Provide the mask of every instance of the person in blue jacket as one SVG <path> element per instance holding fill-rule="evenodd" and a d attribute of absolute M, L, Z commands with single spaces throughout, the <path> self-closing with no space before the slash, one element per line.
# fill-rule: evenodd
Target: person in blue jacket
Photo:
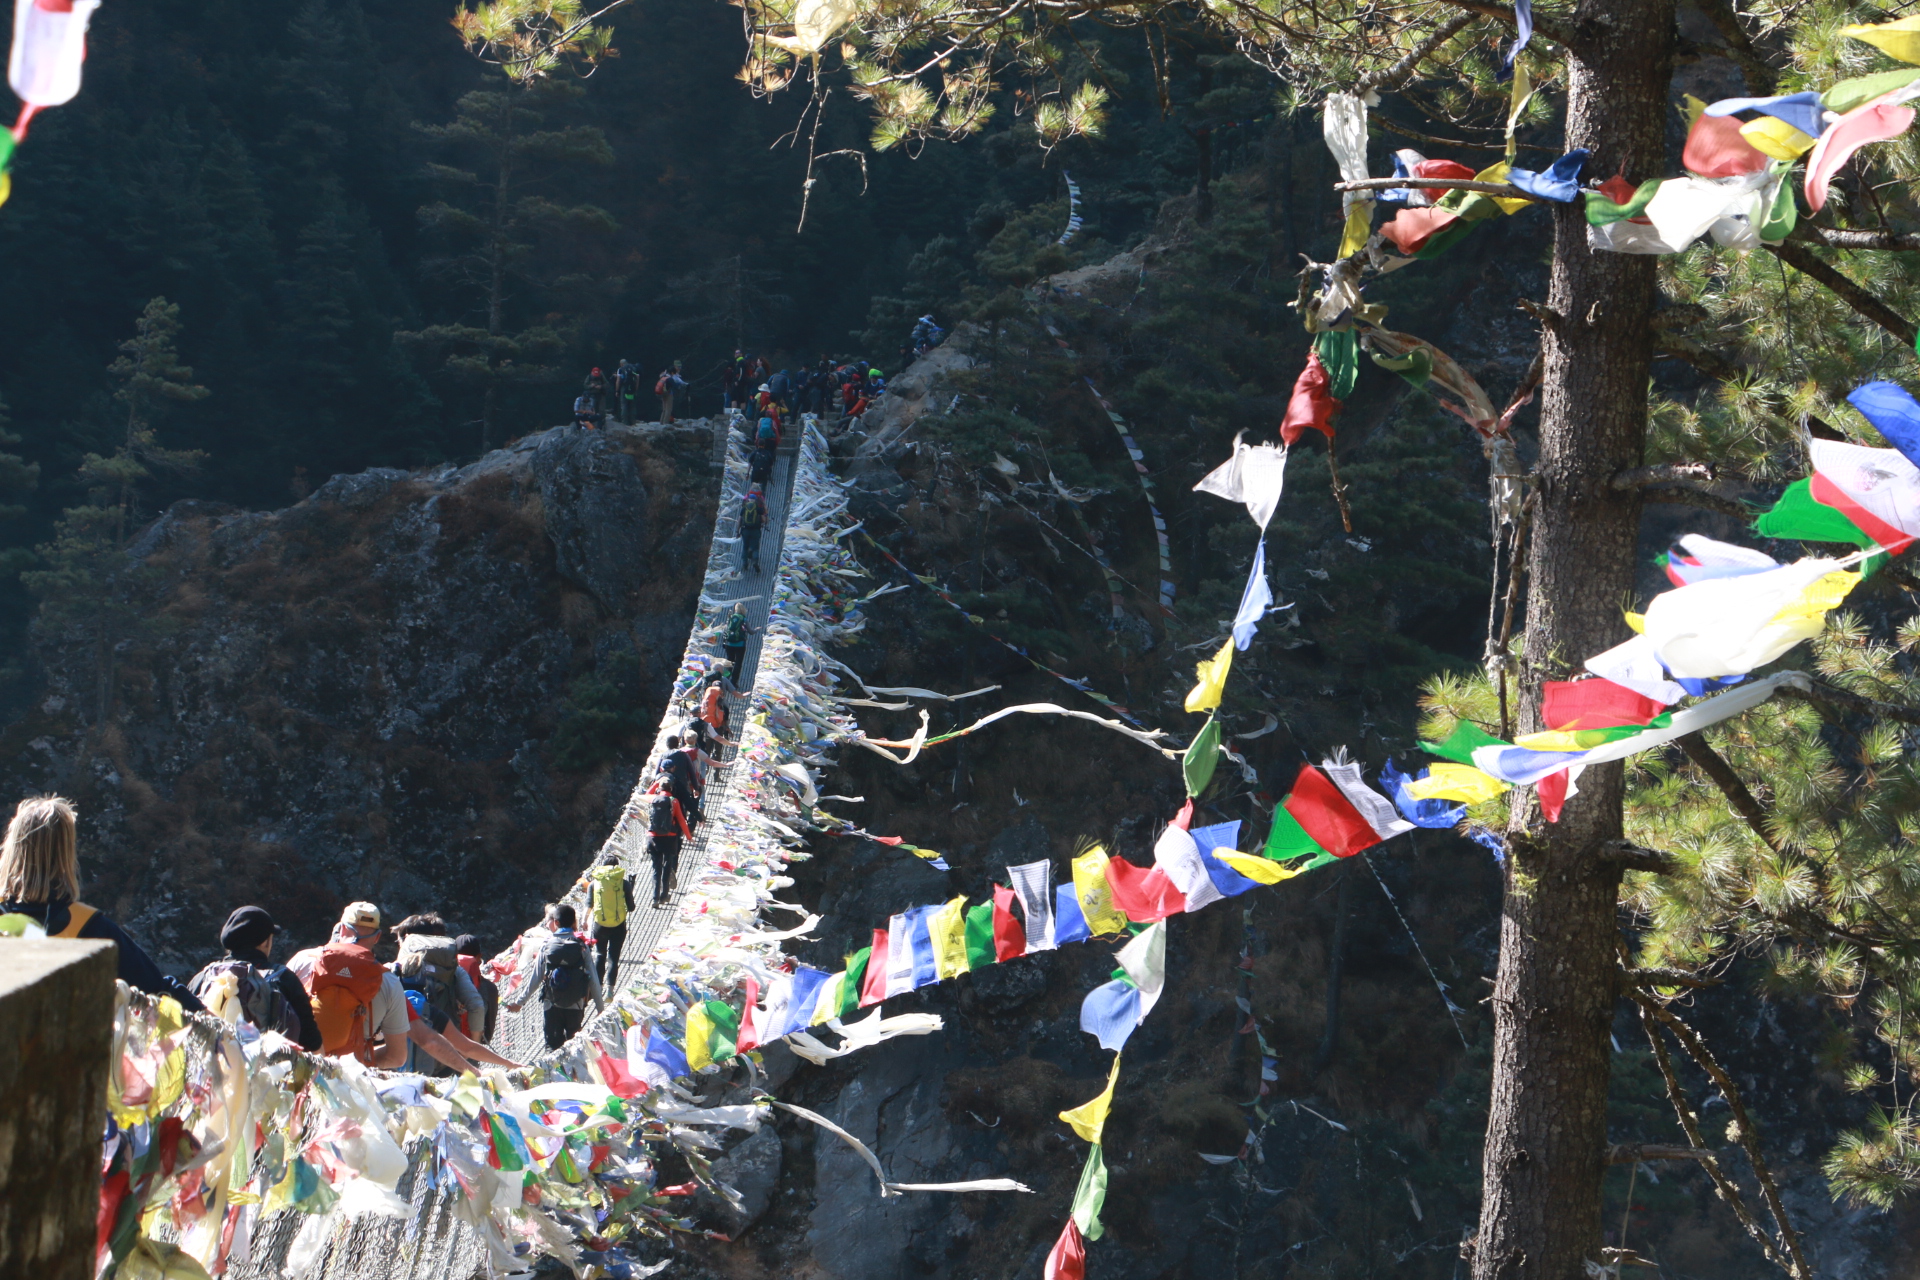
<path fill-rule="evenodd" d="M 70 801 L 56 796 L 29 798 L 19 803 L 0 844 L 0 914 L 21 914 L 42 926 L 49 937 L 113 940 L 118 949 L 118 977 L 130 986 L 153 995 L 173 996 L 188 1011 L 205 1012 L 203 1004 L 181 980 L 162 972 L 138 944 L 110 917 L 79 900 L 75 809 Z"/>

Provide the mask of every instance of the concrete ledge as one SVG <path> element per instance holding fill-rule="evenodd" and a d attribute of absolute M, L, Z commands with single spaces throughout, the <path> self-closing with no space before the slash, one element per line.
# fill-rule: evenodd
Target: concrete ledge
<path fill-rule="evenodd" d="M 93 1275 L 101 1159 L 117 965 L 117 946 L 105 940 L 0 939 L 0 1276 L 56 1280 L 88 1280 Z"/>

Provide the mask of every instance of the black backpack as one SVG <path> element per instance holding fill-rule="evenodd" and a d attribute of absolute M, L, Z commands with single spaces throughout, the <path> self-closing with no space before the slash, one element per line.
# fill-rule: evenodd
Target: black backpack
<path fill-rule="evenodd" d="M 235 995 L 246 1019 L 261 1032 L 275 1031 L 298 1044 L 302 1025 L 296 1011 L 275 981 L 276 972 L 263 971 L 242 960 L 227 958 L 209 964 L 193 977 L 188 986 L 196 996 L 205 999 L 221 976 L 231 974 L 235 980 Z"/>
<path fill-rule="evenodd" d="M 552 942 L 547 952 L 547 967 L 543 990 L 544 1000 L 549 1007 L 572 1010 L 583 1007 L 591 993 L 586 971 L 587 960 L 584 947 L 577 937 L 569 937 Z"/>
<path fill-rule="evenodd" d="M 663 793 L 654 797 L 649 814 L 649 834 L 679 835 L 679 825 L 675 822 L 673 808 L 675 801 L 671 795 Z"/>

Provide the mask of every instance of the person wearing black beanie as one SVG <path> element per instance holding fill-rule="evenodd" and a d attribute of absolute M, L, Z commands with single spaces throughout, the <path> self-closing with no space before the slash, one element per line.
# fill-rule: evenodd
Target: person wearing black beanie
<path fill-rule="evenodd" d="M 284 966 L 273 966 L 271 959 L 274 942 L 281 930 L 266 909 L 251 904 L 234 909 L 220 931 L 220 942 L 227 955 L 205 967 L 189 981 L 189 987 L 215 1014 L 252 1024 L 258 1031 L 278 1031 L 310 1052 L 318 1052 L 324 1043 L 309 998 L 299 979 Z"/>

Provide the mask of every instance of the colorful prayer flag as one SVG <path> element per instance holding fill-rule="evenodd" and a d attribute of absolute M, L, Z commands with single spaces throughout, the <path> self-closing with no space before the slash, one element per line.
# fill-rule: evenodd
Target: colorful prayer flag
<path fill-rule="evenodd" d="M 1085 1141 L 1097 1146 L 1101 1145 L 1104 1128 L 1115 1091 L 1121 1057 L 1116 1053 L 1105 1089 L 1098 1095 L 1082 1105 L 1059 1113 L 1059 1118 L 1066 1123 Z"/>
<path fill-rule="evenodd" d="M 1184 709 L 1191 713 L 1210 712 L 1219 706 L 1223 696 L 1225 683 L 1230 672 L 1235 644 L 1230 638 L 1213 657 L 1196 665 L 1197 683 L 1185 698 Z"/>
<path fill-rule="evenodd" d="M 1084 921 L 1095 936 L 1124 932 L 1128 923 L 1126 916 L 1114 906 L 1106 869 L 1108 856 L 1102 847 L 1095 845 L 1073 859 L 1072 865 L 1075 893 Z"/>

